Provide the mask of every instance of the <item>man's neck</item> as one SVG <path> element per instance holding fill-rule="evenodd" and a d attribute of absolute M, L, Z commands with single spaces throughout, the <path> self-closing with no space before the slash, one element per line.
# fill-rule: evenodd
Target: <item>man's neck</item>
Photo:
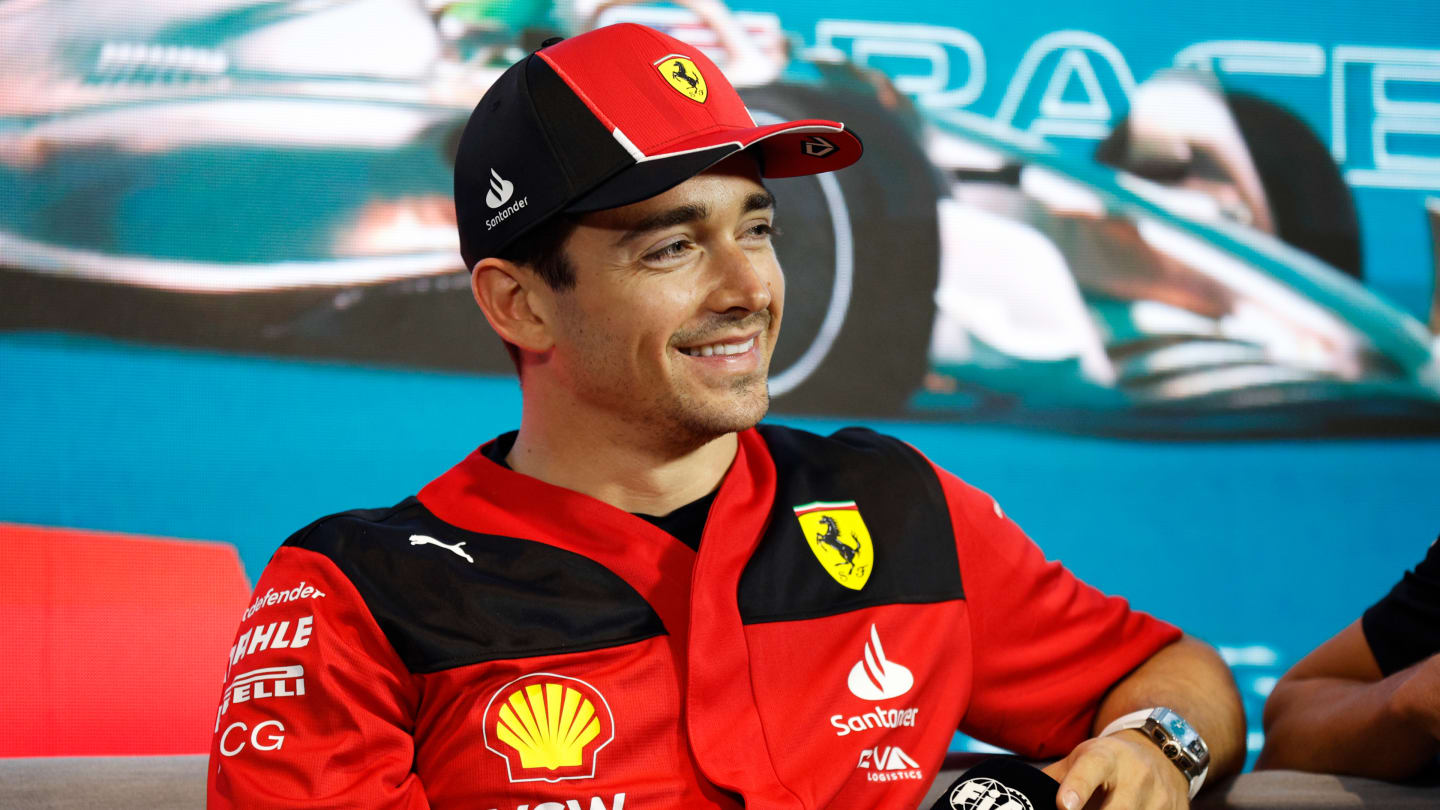
<path fill-rule="evenodd" d="M 612 426 L 611 430 L 573 420 L 534 418 L 529 408 L 506 461 L 513 470 L 548 483 L 585 494 L 628 512 L 662 516 L 715 490 L 734 460 L 738 446 L 737 434 L 729 433 L 709 441 L 677 446 L 636 439 L 634 426 Z"/>

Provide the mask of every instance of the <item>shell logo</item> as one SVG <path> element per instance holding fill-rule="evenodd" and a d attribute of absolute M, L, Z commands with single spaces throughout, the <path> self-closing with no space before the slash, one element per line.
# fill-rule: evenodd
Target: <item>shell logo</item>
<path fill-rule="evenodd" d="M 614 739 L 614 721 L 608 703 L 596 688 L 583 680 L 551 673 L 536 673 L 512 680 L 493 694 L 486 708 L 483 727 L 486 748 L 505 760 L 510 782 L 551 781 L 594 778 L 598 753 Z"/>

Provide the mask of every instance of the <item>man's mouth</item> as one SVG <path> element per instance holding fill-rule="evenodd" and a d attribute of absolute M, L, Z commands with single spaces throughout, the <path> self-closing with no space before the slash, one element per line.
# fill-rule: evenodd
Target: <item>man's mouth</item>
<path fill-rule="evenodd" d="M 727 343 L 723 342 L 691 347 L 680 347 L 679 351 L 687 355 L 699 357 L 724 356 L 742 354 L 751 350 L 755 344 L 756 336 L 751 336 L 743 341 Z"/>

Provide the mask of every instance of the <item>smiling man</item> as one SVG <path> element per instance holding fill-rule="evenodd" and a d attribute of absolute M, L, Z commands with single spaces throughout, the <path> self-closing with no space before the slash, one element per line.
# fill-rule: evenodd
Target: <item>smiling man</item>
<path fill-rule="evenodd" d="M 768 408 L 766 372 L 783 323 L 785 283 L 772 246 L 776 208 L 762 180 L 842 169 L 860 158 L 861 142 L 839 122 L 812 120 L 757 126 L 722 74 L 700 51 L 645 27 L 621 24 L 548 45 L 508 70 L 479 103 L 458 145 L 455 194 L 461 242 L 479 308 L 514 356 L 524 392 L 522 422 L 395 507 L 325 517 L 288 539 L 271 560 L 240 629 L 217 718 L 210 773 L 211 806 L 454 807 L 500 810 L 635 810 L 639 808 L 910 808 L 920 803 L 956 729 L 1034 757 L 1056 757 L 1057 808 L 1182 808 L 1203 782 L 1239 768 L 1243 717 L 1230 674 L 1211 649 L 1085 585 L 1042 555 L 993 501 L 898 440 L 858 428 L 823 436 L 759 423 Z"/>

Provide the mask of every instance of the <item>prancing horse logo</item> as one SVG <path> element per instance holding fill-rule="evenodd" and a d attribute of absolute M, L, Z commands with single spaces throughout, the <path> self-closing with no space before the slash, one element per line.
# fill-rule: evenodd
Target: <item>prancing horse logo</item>
<path fill-rule="evenodd" d="M 828 515 L 822 515 L 820 519 L 825 531 L 819 536 L 814 539 L 816 543 L 832 547 L 840 554 L 842 561 L 836 565 L 847 565 L 852 573 L 855 567 L 855 556 L 861 549 L 863 545 L 858 537 L 852 532 L 851 537 L 855 542 L 855 546 L 851 547 L 840 540 L 840 530 L 834 518 Z"/>
<path fill-rule="evenodd" d="M 675 70 L 671 73 L 672 78 L 685 81 L 690 87 L 693 93 L 698 86 L 700 79 L 690 76 L 686 71 L 686 67 L 684 62 L 677 60 L 672 63 Z"/>
<path fill-rule="evenodd" d="M 662 77 L 675 90 L 693 101 L 704 103 L 708 96 L 708 89 L 703 74 L 692 60 L 679 54 L 670 54 L 652 64 Z"/>
<path fill-rule="evenodd" d="M 875 562 L 874 541 L 854 501 L 834 502 L 817 502 L 793 507 L 807 545 L 828 574 L 843 587 L 857 591 L 863 589 L 869 578 Z"/>
<path fill-rule="evenodd" d="M 461 548 L 465 545 L 464 541 L 454 544 L 448 544 L 426 535 L 410 535 L 410 543 L 412 546 L 429 544 L 438 546 L 446 549 L 474 564 L 474 559 L 466 552 Z"/>

